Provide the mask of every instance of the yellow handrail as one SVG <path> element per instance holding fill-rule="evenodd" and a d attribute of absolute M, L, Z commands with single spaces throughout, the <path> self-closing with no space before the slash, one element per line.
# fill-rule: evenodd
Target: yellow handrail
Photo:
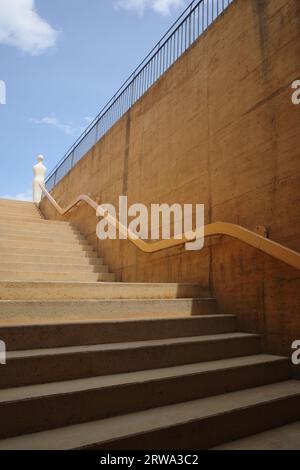
<path fill-rule="evenodd" d="M 290 249 L 272 240 L 265 238 L 260 235 L 241 226 L 235 224 L 223 222 L 215 222 L 204 226 L 204 237 L 208 237 L 216 235 L 225 235 L 239 240 L 275 258 L 295 268 L 300 270 L 300 253 Z M 197 239 L 201 235 L 194 231 L 184 233 L 180 239 L 171 238 L 167 240 L 162 240 L 150 243 L 138 238 L 136 234 L 123 225 L 103 208 L 94 201 L 88 195 L 80 195 L 69 205 L 63 209 L 59 205 L 49 193 L 46 189 L 44 185 L 41 184 L 42 191 L 50 202 L 61 215 L 65 215 L 80 202 L 85 202 L 93 208 L 97 213 L 108 220 L 118 231 L 124 235 L 136 246 L 145 253 L 152 253 L 175 247 Z"/>

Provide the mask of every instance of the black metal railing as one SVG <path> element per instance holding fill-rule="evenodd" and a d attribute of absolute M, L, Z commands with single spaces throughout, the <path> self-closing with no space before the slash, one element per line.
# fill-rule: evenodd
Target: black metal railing
<path fill-rule="evenodd" d="M 168 31 L 116 93 L 82 134 L 50 173 L 46 181 L 46 186 L 49 192 L 72 168 L 132 106 L 172 65 L 234 0 L 194 0 L 180 16 Z"/>

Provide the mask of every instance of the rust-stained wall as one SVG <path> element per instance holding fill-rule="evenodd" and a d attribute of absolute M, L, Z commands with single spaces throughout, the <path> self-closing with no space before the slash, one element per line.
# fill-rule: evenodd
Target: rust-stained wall
<path fill-rule="evenodd" d="M 206 208 L 206 222 L 223 221 L 238 223 L 252 230 L 259 224 L 269 227 L 271 238 L 300 252 L 300 145 L 300 107 L 291 103 L 291 83 L 300 77 L 300 0 L 236 0 L 232 5 L 199 40 L 98 143 L 55 188 L 53 194 L 62 205 L 67 204 L 80 193 L 88 193 L 99 202 L 117 203 L 119 194 L 128 194 L 129 203 L 204 203 Z M 92 211 L 85 206 L 72 212 L 69 218 L 85 233 L 113 272 L 123 281 L 198 281 L 206 291 L 210 287 L 218 301 L 220 312 L 237 313 L 243 330 L 264 333 L 265 350 L 288 354 L 292 339 L 300 338 L 300 273 L 238 242 L 226 238 L 207 241 L 202 252 L 185 252 L 183 247 L 151 255 L 140 253 L 127 240 L 98 242 L 95 236 L 96 219 Z M 58 217 L 45 199 L 41 208 L 48 217 Z"/>

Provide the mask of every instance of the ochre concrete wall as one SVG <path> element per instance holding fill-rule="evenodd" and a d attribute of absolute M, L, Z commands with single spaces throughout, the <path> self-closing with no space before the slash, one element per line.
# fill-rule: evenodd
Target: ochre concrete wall
<path fill-rule="evenodd" d="M 119 195 L 128 195 L 129 203 L 204 203 L 206 208 L 206 222 L 221 221 L 237 223 L 250 229 L 262 224 L 270 229 L 270 238 L 300 252 L 300 145 L 300 108 L 291 103 L 291 83 L 300 77 L 300 0 L 236 0 L 232 5 L 199 40 L 98 143 L 55 188 L 53 195 L 63 205 L 70 203 L 79 193 L 87 193 L 99 202 L 117 204 Z M 97 241 L 95 234 L 96 219 L 92 210 L 84 206 L 73 211 L 69 217 L 88 237 L 113 272 L 123 281 L 198 281 L 204 290 L 211 289 L 217 299 L 220 312 L 237 313 L 243 330 L 263 333 L 265 350 L 288 354 L 292 339 L 300 338 L 300 273 L 238 242 L 226 238 L 207 241 L 202 252 L 187 252 L 180 248 L 150 255 L 141 253 L 127 241 Z M 49 218 L 58 218 L 45 199 L 41 208 Z"/>

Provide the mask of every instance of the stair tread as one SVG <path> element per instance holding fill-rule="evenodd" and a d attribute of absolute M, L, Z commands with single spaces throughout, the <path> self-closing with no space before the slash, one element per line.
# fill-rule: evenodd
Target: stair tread
<path fill-rule="evenodd" d="M 62 221 L 45 219 L 37 217 L 32 217 L 16 218 L 15 216 L 11 215 L 7 216 L 7 214 L 4 218 L 4 216 L 0 214 L 0 218 L 1 224 L 9 224 L 13 223 L 16 226 L 35 226 L 42 227 L 43 225 L 46 227 L 54 227 L 52 228 L 61 227 L 73 227 L 72 223 L 66 221 Z"/>
<path fill-rule="evenodd" d="M 60 256 L 58 257 L 72 256 L 76 257 L 77 256 L 88 258 L 97 256 L 95 252 L 92 248 L 88 250 L 79 250 L 73 247 L 64 246 L 64 247 L 59 246 L 59 247 L 48 246 L 47 250 L 43 247 L 27 247 L 23 245 L 11 245 L 6 247 L 0 246 L 0 255 L 6 254 L 12 251 L 15 255 L 28 256 L 30 255 L 43 256 L 46 252 L 48 256 Z"/>
<path fill-rule="evenodd" d="M 36 221 L 37 221 L 41 224 L 47 225 L 50 226 L 48 227 L 57 225 L 58 226 L 62 225 L 61 226 L 65 225 L 66 226 L 73 227 L 72 223 L 67 221 L 53 220 L 41 218 L 28 218 L 25 220 L 19 221 L 21 220 L 16 220 L 15 216 L 11 215 L 6 215 L 0 214 L 1 216 L 0 221 L 1 219 L 1 223 L 9 222 L 9 224 L 20 225 L 24 226 L 29 225 L 36 225 Z"/>
<path fill-rule="evenodd" d="M 28 261 L 21 262 L 17 262 L 11 261 L 13 262 L 2 261 L 0 267 L 0 271 L 6 271 L 8 267 L 18 269 L 18 272 L 22 272 L 23 270 L 18 268 L 27 267 L 37 266 L 35 270 L 31 272 L 39 272 L 39 268 L 44 268 L 49 267 L 53 268 L 55 273 L 55 269 L 61 269 L 65 267 L 69 268 L 71 267 L 75 269 L 78 268 L 82 268 L 93 269 L 95 266 L 84 263 L 81 263 L 77 261 L 71 264 L 67 264 L 57 261 L 56 263 L 36 262 L 26 262 Z M 101 266 L 104 267 L 105 265 Z"/>
<path fill-rule="evenodd" d="M 0 205 L 7 205 L 5 204 L 16 206 L 22 206 L 20 205 L 29 206 L 35 206 L 35 204 L 33 201 L 19 200 L 9 198 L 1 197 L 0 200 Z"/>
<path fill-rule="evenodd" d="M 300 450 L 300 421 L 283 426 L 278 427 L 267 431 L 249 436 L 245 438 L 235 440 L 213 448 L 213 450 L 285 450 Z"/>
<path fill-rule="evenodd" d="M 79 239 L 73 239 L 69 240 L 64 238 L 59 238 L 53 241 L 53 236 L 46 238 L 41 237 L 41 239 L 35 242 L 35 238 L 34 234 L 31 238 L 33 241 L 21 238 L 20 239 L 6 238 L 2 238 L 0 235 L 0 244 L 8 244 L 9 246 L 13 244 L 16 246 L 24 245 L 22 244 L 32 243 L 34 249 L 35 243 L 47 247 L 47 245 L 52 246 L 62 245 L 63 246 L 67 245 L 71 245 L 73 248 L 88 245 L 88 243 L 85 238 Z"/>
<path fill-rule="evenodd" d="M 23 206 L 8 204 L 1 204 L 0 202 L 0 213 L 11 212 L 17 212 L 21 214 L 24 213 L 29 212 L 29 213 L 33 212 L 33 213 L 37 212 L 38 214 L 42 215 L 37 206 L 33 204 L 34 205 L 21 205 Z"/>
<path fill-rule="evenodd" d="M 92 281 L 96 282 L 102 280 L 103 282 L 107 280 L 112 282 L 114 279 L 114 274 L 105 272 L 103 273 L 80 271 L 59 271 L 54 272 L 50 271 L 36 271 L 32 272 L 28 271 L 19 271 L 15 272 L 11 270 L 4 271 L 0 270 L 0 276 L 1 280 L 8 281 L 12 281 L 16 279 L 22 280 L 29 279 L 33 281 L 35 280 L 38 281 L 42 279 L 49 280 L 60 280 L 78 281 Z"/>
<path fill-rule="evenodd" d="M 5 230 L 5 231 L 0 228 L 0 234 L 1 240 L 5 238 L 6 239 L 15 240 L 23 239 L 21 238 L 27 239 L 28 237 L 35 240 L 40 238 L 45 239 L 49 238 L 53 240 L 54 235 L 57 239 L 70 240 L 77 240 L 81 241 L 85 239 L 83 235 L 79 233 L 73 232 L 70 230 L 57 232 L 53 234 L 53 231 L 49 231 L 45 232 L 36 230 L 27 231 L 9 230 Z"/>
<path fill-rule="evenodd" d="M 18 220 L 11 220 L 10 218 L 6 221 L 4 217 L 2 217 L 0 212 L 0 227 L 4 229 L 21 231 L 38 230 L 44 231 L 45 230 L 50 230 L 53 228 L 53 224 L 56 224 L 56 226 L 60 227 L 63 232 L 64 230 L 68 231 L 71 229 L 76 230 L 74 231 L 81 232 L 72 222 L 55 220 L 51 220 L 42 218 L 39 221 L 44 223 L 38 224 L 26 220 L 22 221 L 22 225 Z M 51 224 L 46 224 L 43 222 L 51 222 Z"/>
<path fill-rule="evenodd" d="M 10 236 L 12 235 L 29 236 L 33 235 L 36 236 L 53 236 L 54 230 L 56 236 L 72 237 L 77 236 L 83 236 L 81 232 L 75 228 L 67 225 L 59 226 L 54 228 L 53 226 L 49 227 L 44 225 L 40 226 L 40 225 L 36 223 L 30 224 L 30 227 L 24 227 L 16 224 L 14 225 L 3 224 L 0 218 L 0 232 L 2 235 L 6 233 Z"/>
<path fill-rule="evenodd" d="M 49 264 L 54 265 L 58 264 L 59 265 L 63 264 L 67 266 L 72 265 L 93 265 L 93 263 L 98 264 L 103 264 L 103 258 L 99 258 L 95 255 L 96 256 L 87 257 L 81 256 L 76 254 L 71 256 L 65 255 L 58 256 L 42 255 L 15 254 L 9 255 L 10 254 L 1 255 L 2 261 L 2 266 L 4 263 L 9 264 L 16 264 L 20 263 L 25 264 L 30 264 L 34 265 L 38 264 L 47 265 Z M 15 261 L 3 261 L 3 256 L 5 260 L 6 259 L 12 259 Z"/>
<path fill-rule="evenodd" d="M 181 376 L 224 370 L 252 365 L 288 361 L 286 357 L 263 354 L 257 354 L 255 355 L 191 364 L 178 365 L 170 367 L 138 371 L 93 377 L 75 379 L 44 384 L 30 385 L 10 388 L 0 390 L 0 403 L 15 401 L 62 394 L 73 393 L 87 390 L 105 388 L 113 386 L 151 381 Z"/>
<path fill-rule="evenodd" d="M 80 299 L 80 295 L 84 294 L 84 298 L 99 298 L 103 299 L 112 298 L 129 298 L 135 296 L 142 299 L 157 298 L 198 298 L 201 293 L 201 289 L 199 284 L 161 283 L 140 283 L 104 282 L 61 280 L 25 280 L 0 280 L 0 287 L 1 291 L 0 298 L 5 299 L 9 295 L 10 300 L 13 300 L 15 294 L 17 300 L 51 299 L 51 293 L 57 299 L 65 299 L 66 293 L 58 295 L 61 290 L 68 290 L 69 294 L 72 298 Z M 87 263 L 91 260 L 98 259 L 94 252 L 89 252 L 90 256 L 84 256 L 80 257 Z M 102 264 L 105 264 L 103 258 L 101 258 Z M 208 294 L 206 298 L 211 298 Z"/>
<path fill-rule="evenodd" d="M 35 209 L 29 210 L 20 211 L 14 210 L 9 210 L 4 211 L 0 209 L 0 220 L 7 218 L 5 217 L 10 217 L 22 220 L 29 219 L 36 219 L 40 220 L 40 219 L 44 220 L 42 215 L 36 210 Z"/>
<path fill-rule="evenodd" d="M 53 300 L 44 300 L 44 298 L 39 300 L 0 300 L 0 307 L 2 311 L 2 320 L 6 315 L 17 314 L 23 316 L 24 310 L 33 315 L 41 313 L 45 314 L 51 312 L 56 314 L 56 319 L 59 312 L 68 312 L 68 315 L 77 314 L 87 315 L 88 312 L 94 315 L 99 314 L 99 319 L 105 314 L 115 315 L 120 317 L 123 314 L 135 314 L 144 315 L 150 317 L 154 314 L 164 316 L 164 314 L 174 314 L 182 316 L 186 314 L 191 314 L 196 311 L 200 315 L 217 313 L 215 303 L 215 299 L 211 298 L 121 298 L 99 298 L 95 295 L 94 299 L 89 298 L 65 300 L 61 299 Z M 37 279 L 43 275 L 44 279 L 50 279 L 51 274 L 54 280 L 60 277 L 71 280 L 75 277 L 77 279 L 97 281 L 101 279 L 113 281 L 115 274 L 105 273 L 87 273 L 84 271 L 79 272 L 57 273 L 46 272 L 34 273 L 27 272 L 20 273 L 23 278 L 31 276 Z M 4 272 L 6 277 L 9 279 L 7 272 Z"/>
<path fill-rule="evenodd" d="M 291 380 L 283 382 L 258 387 L 177 404 L 164 406 L 105 419 L 35 433 L 7 439 L 0 441 L 0 449 L 10 450 L 37 449 L 72 449 L 89 447 L 96 443 L 108 443 L 113 440 L 145 433 L 207 418 L 211 416 L 223 414 L 250 407 L 255 407 L 262 404 L 300 395 L 300 381 Z"/>
<path fill-rule="evenodd" d="M 22 205 L 24 206 L 15 206 L 10 204 L 6 204 L 4 205 L 0 203 L 0 213 L 3 212 L 9 212 L 28 213 L 26 212 L 32 213 L 36 213 L 41 214 L 37 206 L 36 205 L 28 206 Z"/>
<path fill-rule="evenodd" d="M 233 333 L 225 333 L 213 335 L 206 335 L 190 337 L 171 338 L 152 340 L 116 343 L 102 344 L 78 346 L 71 346 L 55 348 L 36 349 L 20 351 L 7 351 L 7 360 L 17 359 L 25 357 L 57 355 L 75 353 L 81 353 L 97 351 L 122 350 L 131 349 L 137 349 L 145 347 L 167 346 L 177 344 L 188 344 L 200 342 L 209 342 L 223 340 L 227 340 L 259 337 L 259 335 L 246 333 L 235 332 Z"/>
<path fill-rule="evenodd" d="M 9 211 L 1 211 L 0 209 L 0 215 L 1 219 L 4 219 L 8 217 L 17 218 L 21 220 L 29 220 L 34 219 L 39 220 L 43 220 L 43 216 L 38 212 L 33 211 L 33 213 L 23 212 L 13 211 L 15 210 Z"/>
<path fill-rule="evenodd" d="M 184 315 L 173 318 L 166 317 L 142 319 L 118 319 L 120 318 L 112 319 L 105 319 L 88 321 L 88 320 L 75 321 L 65 322 L 64 323 L 60 322 L 43 323 L 35 324 L 31 325 L 26 323 L 24 324 L 19 323 L 15 325 L 6 325 L 4 326 L 0 324 L 0 333 L 2 328 L 9 329 L 13 330 L 21 328 L 26 330 L 27 329 L 37 328 L 50 326 L 55 328 L 56 326 L 65 327 L 63 326 L 71 327 L 74 325 L 89 325 L 89 326 L 105 324 L 111 324 L 113 325 L 118 324 L 137 323 L 143 322 L 148 324 L 153 323 L 160 323 L 165 321 L 170 322 L 181 322 L 182 320 L 190 322 L 196 322 L 208 319 L 236 318 L 236 314 L 219 314 L 207 314 L 199 316 L 184 316 Z"/>
<path fill-rule="evenodd" d="M 73 281 L 9 281 L 8 283 L 18 284 L 22 285 L 29 284 L 51 285 L 52 286 L 56 284 L 61 285 L 63 283 L 68 284 L 72 284 L 79 285 L 77 284 L 87 285 L 87 284 L 95 287 L 108 286 L 111 284 L 111 286 L 115 287 L 117 286 L 127 288 L 125 287 L 131 286 L 152 288 L 153 287 L 182 286 L 190 286 L 201 287 L 196 283 L 144 283 L 126 282 L 104 283 L 103 284 L 90 282 L 86 283 Z M 6 281 L 0 281 L 0 283 L 6 283 Z"/>
<path fill-rule="evenodd" d="M 166 303 L 181 302 L 181 303 L 190 302 L 215 301 L 215 298 L 211 297 L 188 298 L 154 298 L 142 299 L 132 297 L 134 298 L 120 298 L 106 299 L 96 299 L 72 300 L 24 300 L 0 300 L 0 304 L 5 302 L 10 303 L 14 303 L 18 304 L 25 303 L 28 305 L 33 304 L 48 304 L 52 303 L 54 304 L 63 303 L 67 304 L 72 302 L 77 304 L 84 303 L 89 303 L 93 304 L 97 302 L 101 303 L 108 302 L 112 303 L 123 302 L 134 302 L 142 304 L 147 302 L 152 303 L 157 301 Z M 63 283 L 69 281 L 60 281 Z M 10 282 L 8 281 L 0 281 L 1 282 Z M 81 283 L 86 284 L 85 281 Z M 70 282 L 73 283 L 73 281 Z"/>
<path fill-rule="evenodd" d="M 85 239 L 83 234 L 78 231 L 73 230 L 69 227 L 63 227 L 58 231 L 51 229 L 40 228 L 38 224 L 34 224 L 34 228 L 17 228 L 17 226 L 12 227 L 7 225 L 4 226 L 0 221 L 0 233 L 1 237 L 7 236 L 12 237 L 49 237 L 53 236 L 58 237 L 65 237 L 71 238 L 80 237 L 80 239 Z"/>
<path fill-rule="evenodd" d="M 81 271 L 73 272 L 69 270 L 65 271 L 62 270 L 58 272 L 54 270 L 52 271 L 39 271 L 38 269 L 34 271 L 29 271 L 18 269 L 17 270 L 17 274 L 18 276 L 23 275 L 26 277 L 32 276 L 32 277 L 41 275 L 46 276 L 51 276 L 56 277 L 54 276 L 60 277 L 66 275 L 66 277 L 72 275 L 76 274 L 84 279 L 85 276 L 91 276 L 95 278 L 96 281 L 98 274 L 113 274 L 111 273 L 102 273 L 92 272 L 94 271 L 89 272 Z M 14 272 L 13 270 L 3 269 L 2 270 L 0 266 L 0 274 L 5 273 L 10 274 L 6 281 L 9 281 L 11 277 Z M 50 266 L 56 266 L 51 264 L 50 264 Z M 4 281 L 7 279 L 3 279 Z M 35 280 L 38 280 L 38 276 L 37 279 Z M 49 301 L 44 301 L 47 302 Z"/>
<path fill-rule="evenodd" d="M 142 313 L 146 306 L 152 306 L 162 304 L 170 309 L 172 305 L 178 307 L 175 313 L 179 313 L 179 307 L 190 307 L 197 304 L 201 305 L 202 303 L 206 304 L 208 302 L 214 304 L 215 298 L 137 298 L 101 298 L 97 299 L 51 300 L 6 300 L 4 299 L 0 300 L 0 305 L 14 306 L 39 307 L 46 307 L 45 306 L 58 308 L 59 307 L 71 307 L 72 305 L 77 307 L 78 312 L 80 308 L 84 313 L 84 308 L 99 306 L 110 306 L 112 311 L 119 304 L 126 306 L 126 305 L 134 304 L 139 308 L 141 308 L 140 313 Z M 108 273 L 88 273 L 84 272 L 78 272 L 78 275 L 95 277 L 104 275 L 111 276 L 114 274 Z M 63 273 L 58 273 L 61 275 L 70 275 L 73 273 L 67 272 Z M 50 272 L 40 272 L 46 275 L 56 274 Z M 38 272 L 34 273 L 26 272 L 22 272 L 27 275 L 32 274 L 39 274 Z M 171 309 L 168 313 L 172 313 Z M 206 314 L 212 314 L 210 312 Z M 216 312 L 212 312 L 213 315 Z"/>

